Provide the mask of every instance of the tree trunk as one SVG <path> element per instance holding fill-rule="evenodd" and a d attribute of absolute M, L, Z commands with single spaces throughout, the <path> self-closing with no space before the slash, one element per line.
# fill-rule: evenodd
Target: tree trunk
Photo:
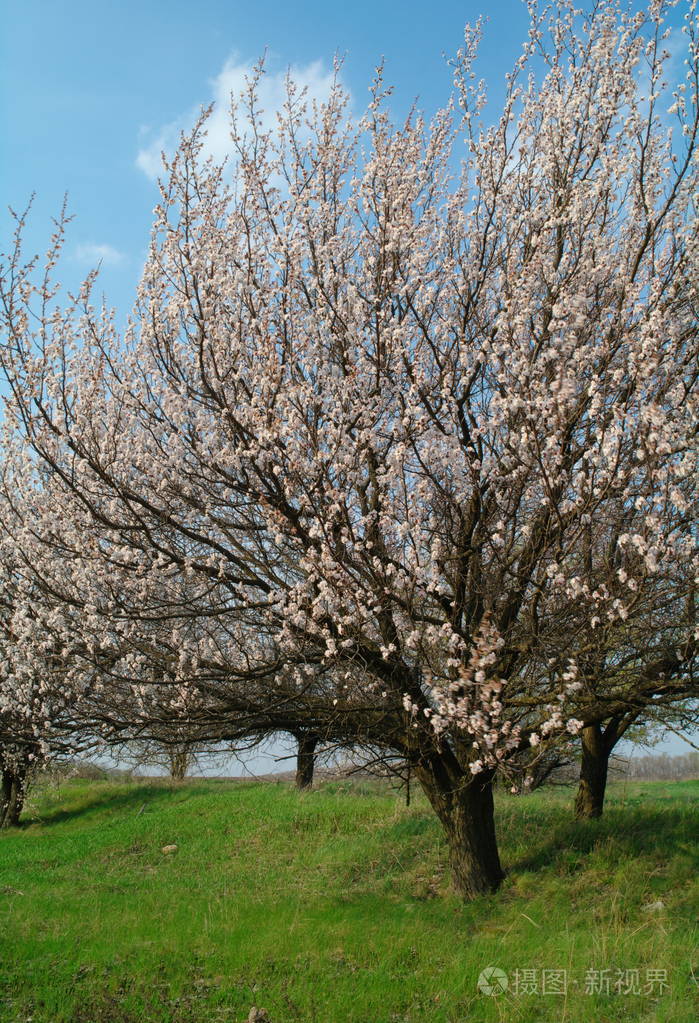
<path fill-rule="evenodd" d="M 0 828 L 18 827 L 23 806 L 25 791 L 25 776 L 19 771 L 6 765 L 2 769 L 2 783 L 0 791 Z"/>
<path fill-rule="evenodd" d="M 495 831 L 492 772 L 485 771 L 471 777 L 449 771 L 435 757 L 426 765 L 416 765 L 414 771 L 444 829 L 448 846 L 454 888 L 465 900 L 496 891 L 504 877 L 500 862 Z"/>
<path fill-rule="evenodd" d="M 188 749 L 170 749 L 168 752 L 170 768 L 170 775 L 173 780 L 182 781 L 186 776 L 190 763 L 190 755 Z"/>
<path fill-rule="evenodd" d="M 584 726 L 582 730 L 582 756 L 578 791 L 575 802 L 575 815 L 577 819 L 598 818 L 602 815 L 607 781 L 609 759 L 614 743 L 609 740 L 599 723 Z"/>
<path fill-rule="evenodd" d="M 297 765 L 295 780 L 296 788 L 302 790 L 310 788 L 313 783 L 315 760 L 315 751 L 319 740 L 313 733 L 304 733 L 295 736 L 298 742 Z"/>

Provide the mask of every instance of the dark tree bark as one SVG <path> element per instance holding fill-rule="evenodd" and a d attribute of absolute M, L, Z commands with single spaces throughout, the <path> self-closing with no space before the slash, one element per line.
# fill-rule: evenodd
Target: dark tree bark
<path fill-rule="evenodd" d="M 602 816 L 608 773 L 609 751 L 605 743 L 603 730 L 598 723 L 584 726 L 581 734 L 582 748 L 582 755 L 578 790 L 575 801 L 575 815 L 577 819 L 596 818 Z"/>
<path fill-rule="evenodd" d="M 500 863 L 495 830 L 493 794 L 493 772 L 485 771 L 470 777 L 443 762 L 440 758 L 434 757 L 415 766 L 414 773 L 426 794 L 443 827 L 448 845 L 453 884 L 457 893 L 467 900 L 496 891 L 505 876 Z"/>
<path fill-rule="evenodd" d="M 298 745 L 296 774 L 295 779 L 296 789 L 303 790 L 310 788 L 313 783 L 315 763 L 315 752 L 319 741 L 317 736 L 312 733 L 301 733 L 295 735 Z"/>
<path fill-rule="evenodd" d="M 22 765 L 16 766 L 5 762 L 2 766 L 2 783 L 0 789 L 0 828 L 18 827 L 23 806 L 26 787 L 26 769 L 22 770 Z"/>
<path fill-rule="evenodd" d="M 575 801 L 575 815 L 577 819 L 599 818 L 603 812 L 608 775 L 609 761 L 615 745 L 638 716 L 638 712 L 633 712 L 623 717 L 612 717 L 603 729 L 602 723 L 586 724 L 581 731 L 582 754 L 578 790 Z"/>

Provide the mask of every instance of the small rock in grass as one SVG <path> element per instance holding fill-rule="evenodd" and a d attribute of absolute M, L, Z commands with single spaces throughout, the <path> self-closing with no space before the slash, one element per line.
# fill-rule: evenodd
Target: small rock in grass
<path fill-rule="evenodd" d="M 178 848 L 177 844 L 170 844 L 162 847 L 161 852 L 166 855 L 172 854 L 177 852 Z"/>
<path fill-rule="evenodd" d="M 247 1023 L 271 1023 L 270 1018 L 265 1009 L 253 1006 L 250 1010 Z"/>

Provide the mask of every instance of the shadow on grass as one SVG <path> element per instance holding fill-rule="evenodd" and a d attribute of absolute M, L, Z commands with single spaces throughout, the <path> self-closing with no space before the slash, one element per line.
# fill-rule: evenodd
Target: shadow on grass
<path fill-rule="evenodd" d="M 34 813 L 20 822 L 20 828 L 27 828 L 37 823 L 49 828 L 70 820 L 87 818 L 99 813 L 117 813 L 121 811 L 132 809 L 136 815 L 147 813 L 152 806 L 177 797 L 174 801 L 181 802 L 192 798 L 196 791 L 172 786 L 145 784 L 138 784 L 127 791 L 116 793 L 106 788 L 102 792 L 93 790 L 74 794 L 81 801 L 70 808 L 58 808 Z"/>
<path fill-rule="evenodd" d="M 698 823 L 696 813 L 678 810 L 646 808 L 636 806 L 632 808 L 610 808 L 600 819 L 579 821 L 572 819 L 557 825 L 553 824 L 547 840 L 535 850 L 522 857 L 512 860 L 509 865 L 511 873 L 534 871 L 555 865 L 564 855 L 572 852 L 587 854 L 606 843 L 613 844 L 615 857 L 631 859 L 651 855 L 665 856 L 682 844 L 693 850 L 692 855 L 699 871 L 699 846 L 697 842 Z"/>

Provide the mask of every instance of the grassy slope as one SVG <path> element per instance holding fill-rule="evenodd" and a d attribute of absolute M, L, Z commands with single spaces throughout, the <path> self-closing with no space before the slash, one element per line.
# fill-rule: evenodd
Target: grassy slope
<path fill-rule="evenodd" d="M 501 893 L 464 906 L 451 895 L 439 827 L 421 798 L 409 808 L 378 785 L 334 783 L 301 797 L 285 785 L 204 781 L 180 786 L 73 782 L 43 793 L 30 805 L 31 822 L 17 833 L 0 835 L 0 1021 L 42 1023 L 236 1023 L 246 1019 L 251 1005 L 265 1006 L 274 1023 L 413 1023 L 585 1021 L 694 1021 L 697 989 L 697 783 L 633 783 L 613 790 L 605 819 L 576 826 L 570 819 L 570 792 L 537 793 L 525 798 L 501 797 L 498 814 L 503 860 L 510 872 Z M 477 974 L 490 963 L 508 970 L 568 968 L 568 995 L 506 994 L 493 999 L 476 991 Z M 587 969 L 631 970 L 666 969 L 669 989 L 661 995 L 584 994 Z M 159 850 L 167 843 L 178 843 L 178 853 L 167 857 Z M 665 908 L 649 913 L 642 907 L 659 899 Z"/>

